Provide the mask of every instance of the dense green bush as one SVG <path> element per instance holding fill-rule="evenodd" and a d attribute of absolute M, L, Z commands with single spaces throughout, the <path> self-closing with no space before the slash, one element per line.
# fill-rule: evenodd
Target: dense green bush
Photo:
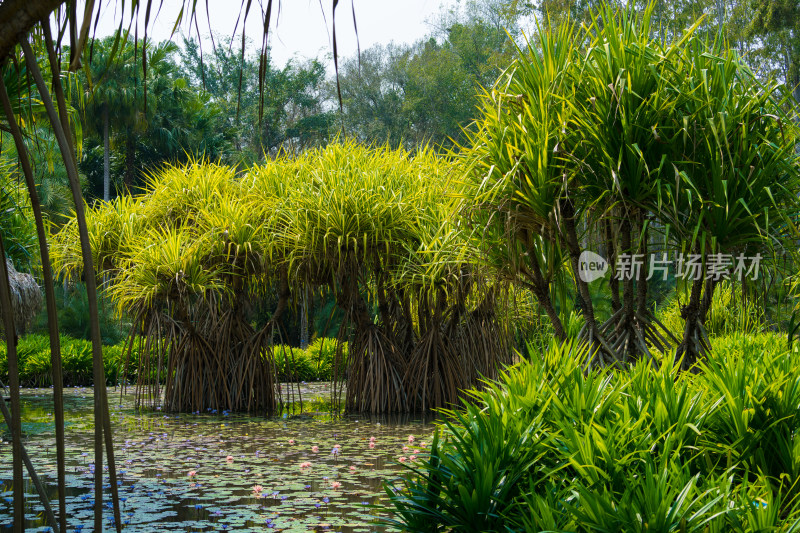
<path fill-rule="evenodd" d="M 713 339 L 713 356 L 695 373 L 677 371 L 668 358 L 656 365 L 640 362 L 629 371 L 584 369 L 585 358 L 570 346 L 554 347 L 519 364 L 482 392 L 470 392 L 474 402 L 463 411 L 450 412 L 428 454 L 408 467 L 408 474 L 386 486 L 395 509 L 395 524 L 408 531 L 423 532 L 445 531 L 674 532 L 692 531 L 713 532 L 800 531 L 800 351 L 787 352 L 785 339 L 775 334 L 737 335 Z"/>
<path fill-rule="evenodd" d="M 281 381 L 326 381 L 332 379 L 338 340 L 331 338 L 318 338 L 306 350 L 280 345 L 274 346 L 278 376 Z M 49 337 L 45 335 L 33 334 L 20 338 L 17 349 L 20 363 L 20 381 L 23 386 L 34 387 L 43 387 L 52 385 Z M 92 346 L 90 341 L 62 335 L 60 338 L 64 381 L 65 386 L 83 386 L 93 384 L 92 359 Z M 119 383 L 126 363 L 128 343 L 124 341 L 114 345 L 103 346 L 103 358 L 106 380 L 109 385 Z M 138 373 L 146 371 L 140 364 L 140 354 L 145 350 L 135 341 L 128 364 L 127 381 L 136 380 Z M 0 381 L 8 383 L 8 366 L 5 343 L 0 341 Z M 341 369 L 345 366 L 349 347 L 346 342 L 341 345 L 342 354 Z M 156 370 L 154 363 L 150 369 L 154 378 Z"/>
<path fill-rule="evenodd" d="M 273 348 L 279 381 L 326 381 L 333 378 L 334 366 L 336 360 L 337 340 L 333 338 L 318 338 L 304 350 L 284 345 L 277 345 Z M 339 373 L 341 374 L 346 365 L 348 346 L 345 341 L 341 346 L 342 353 Z"/>
<path fill-rule="evenodd" d="M 28 387 L 44 387 L 52 385 L 50 344 L 48 335 L 34 334 L 20 338 L 17 348 L 18 352 L 21 384 Z M 62 335 L 60 339 L 64 386 L 84 386 L 93 384 L 92 346 L 90 341 Z M 127 342 L 109 346 L 103 346 L 103 357 L 104 369 L 107 385 L 119 383 L 125 365 Z M 127 374 L 128 381 L 136 379 L 139 366 L 139 347 L 135 342 Z M 5 342 L 0 344 L 0 381 L 7 383 L 8 377 L 8 366 Z"/>

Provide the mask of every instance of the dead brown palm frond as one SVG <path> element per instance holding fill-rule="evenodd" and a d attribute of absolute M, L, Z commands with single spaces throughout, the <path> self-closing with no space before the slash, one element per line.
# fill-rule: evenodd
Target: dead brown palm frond
<path fill-rule="evenodd" d="M 20 335 L 24 334 L 32 319 L 39 311 L 42 306 L 42 294 L 40 288 L 31 274 L 17 272 L 10 259 L 6 259 L 6 269 L 9 278 L 11 303 L 13 311 L 13 320 L 16 330 L 16 334 Z"/>

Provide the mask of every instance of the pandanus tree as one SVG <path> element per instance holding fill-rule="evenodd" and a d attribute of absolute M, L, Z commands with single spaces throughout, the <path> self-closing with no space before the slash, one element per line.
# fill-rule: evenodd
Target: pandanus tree
<path fill-rule="evenodd" d="M 394 412 L 429 409 L 457 403 L 461 391 L 496 373 L 498 364 L 508 361 L 507 329 L 495 310 L 502 287 L 477 266 L 467 230 L 457 221 L 458 203 L 450 164 L 426 149 L 417 153 L 336 143 L 294 159 L 281 157 L 239 175 L 226 167 L 200 162 L 163 169 L 152 177 L 143 196 L 121 198 L 86 210 L 97 273 L 109 279 L 109 292 L 121 310 L 133 316 L 148 359 L 139 362 L 139 399 L 151 405 L 160 401 L 159 379 L 165 379 L 164 404 L 172 412 L 220 409 L 272 413 L 281 397 L 276 382 L 273 347 L 285 334 L 281 320 L 289 307 L 300 303 L 306 289 L 331 291 L 345 318 L 338 339 L 349 343 L 347 360 L 337 360 L 337 382 L 347 376 L 345 407 L 351 411 Z M 57 235 L 52 254 L 64 274 L 79 270 L 83 260 L 75 244 L 76 223 L 67 224 Z M 266 324 L 256 324 L 248 313 L 250 300 L 277 296 L 276 307 Z"/>
<path fill-rule="evenodd" d="M 291 271 L 301 273 L 306 283 L 332 286 L 352 334 L 347 367 L 346 406 L 349 410 L 379 412 L 427 409 L 457 402 L 460 389 L 477 382 L 478 376 L 495 376 L 497 363 L 507 361 L 506 331 L 494 313 L 497 285 L 475 266 L 465 229 L 456 220 L 458 206 L 449 162 L 434 155 L 430 150 L 421 150 L 412 157 L 403 150 L 370 149 L 349 143 L 311 152 L 299 159 L 298 176 L 306 176 L 304 187 L 294 194 L 285 216 L 287 261 Z"/>
<path fill-rule="evenodd" d="M 714 56 L 696 42 L 682 50 L 684 64 L 681 106 L 683 113 L 683 127 L 677 136 L 680 158 L 687 163 L 679 164 L 678 185 L 670 192 L 671 202 L 663 211 L 665 219 L 688 249 L 705 258 L 700 279 L 693 280 L 688 300 L 682 311 L 685 327 L 677 352 L 687 366 L 710 347 L 703 325 L 710 308 L 715 287 L 728 276 L 720 276 L 720 267 L 729 262 L 732 271 L 759 267 L 751 261 L 753 257 L 772 257 L 783 250 L 796 249 L 799 180 L 796 146 L 798 135 L 795 123 L 782 111 L 790 107 L 791 92 L 785 93 L 782 100 L 777 100 L 779 93 L 774 86 L 758 84 L 751 72 L 732 55 Z"/>
<path fill-rule="evenodd" d="M 466 153 L 471 162 L 467 190 L 473 222 L 488 229 L 484 249 L 517 256 L 500 265 L 517 281 L 531 290 L 553 323 L 556 336 L 562 336 L 563 326 L 554 311 L 548 286 L 555 273 L 569 264 L 585 323 L 579 336 L 593 347 L 592 364 L 619 364 L 679 345 L 676 356 L 689 365 L 708 347 L 702 340 L 702 324 L 717 280 L 704 259 L 683 314 L 687 324 L 680 343 L 655 319 L 648 306 L 648 264 L 653 252 L 702 254 L 764 251 L 781 243 L 793 228 L 791 221 L 797 211 L 798 169 L 793 150 L 797 132 L 785 113 L 776 84 L 760 84 L 734 53 L 696 38 L 693 27 L 665 45 L 650 28 L 653 5 L 640 14 L 605 6 L 597 11 L 590 26 L 545 28 L 484 96 L 482 112 L 471 133 Z M 612 315 L 601 323 L 580 264 L 583 252 L 604 250 L 613 268 L 605 295 L 611 301 Z M 568 260 L 558 264 L 559 253 Z"/>
<path fill-rule="evenodd" d="M 160 403 L 160 381 L 167 377 L 164 401 L 167 409 L 175 411 L 204 411 L 208 408 L 270 413 L 274 409 L 269 362 L 248 347 L 255 334 L 245 316 L 246 300 L 270 273 L 269 251 L 260 247 L 271 242 L 261 236 L 268 222 L 263 216 L 268 205 L 242 205 L 241 182 L 235 179 L 232 169 L 209 164 L 184 167 L 168 167 L 150 180 L 146 193 L 138 198 L 119 197 L 112 202 L 86 210 L 94 257 L 100 275 L 105 275 L 109 282 L 109 293 L 120 309 L 132 316 L 144 352 L 156 354 L 138 362 L 141 368 L 139 401 L 148 405 Z M 75 235 L 74 220 L 62 229 L 54 249 L 54 261 L 67 276 L 81 268 L 82 258 L 70 240 Z"/>

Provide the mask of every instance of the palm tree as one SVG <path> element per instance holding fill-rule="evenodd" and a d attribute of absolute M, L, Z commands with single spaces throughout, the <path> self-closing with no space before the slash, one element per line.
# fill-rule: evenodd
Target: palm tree
<path fill-rule="evenodd" d="M 84 105 L 83 113 L 85 121 L 92 131 L 103 138 L 103 200 L 110 200 L 110 155 L 113 139 L 118 139 L 124 147 L 124 165 L 123 183 L 129 191 L 137 182 L 136 161 L 138 141 L 144 132 L 173 151 L 179 150 L 180 132 L 158 120 L 158 114 L 161 108 L 179 106 L 186 102 L 188 92 L 184 81 L 177 77 L 177 69 L 170 57 L 178 51 L 177 44 L 165 41 L 147 49 L 147 76 L 145 77 L 136 56 L 135 43 L 126 36 L 113 35 L 93 42 L 92 54 L 86 49 L 83 73 Z"/>
<path fill-rule="evenodd" d="M 103 142 L 103 200 L 108 201 L 110 197 L 110 149 L 113 123 L 114 131 L 135 119 L 135 109 L 134 105 L 136 100 L 135 73 L 138 65 L 134 61 L 134 53 L 132 45 L 125 39 L 122 43 L 121 48 L 117 49 L 119 34 L 100 40 L 94 41 L 91 53 L 91 60 L 84 63 L 83 71 L 84 75 L 83 88 L 85 92 L 83 99 L 85 103 L 83 110 L 84 120 L 90 130 L 101 135 Z"/>

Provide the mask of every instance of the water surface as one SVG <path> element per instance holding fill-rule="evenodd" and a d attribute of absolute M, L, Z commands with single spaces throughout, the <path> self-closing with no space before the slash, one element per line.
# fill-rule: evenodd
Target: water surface
<path fill-rule="evenodd" d="M 108 388 L 124 528 L 128 533 L 158 531 L 330 531 L 351 532 L 383 531 L 373 521 L 386 513 L 382 480 L 396 477 L 403 468 L 398 461 L 409 462 L 424 451 L 434 427 L 417 417 L 338 416 L 330 412 L 327 384 L 309 384 L 302 387 L 304 401 L 302 413 L 297 405 L 280 417 L 269 418 L 213 412 L 185 415 L 135 411 L 132 397 Z M 93 401 L 91 388 L 65 390 L 69 531 L 93 531 Z M 55 486 L 55 460 L 51 389 L 30 389 L 22 391 L 24 443 L 38 472 L 48 486 Z M 0 422 L 0 531 L 11 531 L 12 496 L 11 447 L 8 429 Z M 29 482 L 26 512 L 31 530 L 47 531 L 33 487 Z M 106 510 L 107 530 L 113 530 L 111 508 Z M 106 474 L 104 499 L 109 500 L 109 482 Z M 57 509 L 57 494 L 52 490 L 52 506 Z"/>

